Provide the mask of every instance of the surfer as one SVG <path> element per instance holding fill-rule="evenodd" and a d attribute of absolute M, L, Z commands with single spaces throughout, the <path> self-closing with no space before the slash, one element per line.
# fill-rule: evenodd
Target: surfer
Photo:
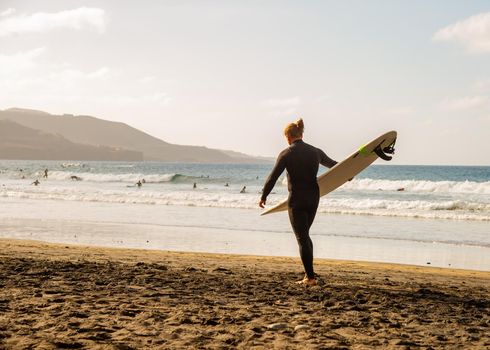
<path fill-rule="evenodd" d="M 308 286 L 312 286 L 317 284 L 313 266 L 313 244 L 309 235 L 309 231 L 315 217 L 319 202 L 319 189 L 316 178 L 320 163 L 331 169 L 337 162 L 328 157 L 323 151 L 303 141 L 304 121 L 300 119 L 287 125 L 284 131 L 289 147 L 282 151 L 277 158 L 276 163 L 265 183 L 259 205 L 262 209 L 266 203 L 266 200 L 280 175 L 287 169 L 288 187 L 289 194 L 288 201 L 288 211 L 290 222 L 298 243 L 300 256 L 305 270 L 305 277 L 296 283 Z"/>
<path fill-rule="evenodd" d="M 139 179 L 138 182 L 135 184 L 139 187 L 138 188 L 142 186 L 142 183 Z"/>
<path fill-rule="evenodd" d="M 246 186 L 244 186 L 240 192 L 240 193 L 244 194 L 242 193 L 246 193 Z"/>
<path fill-rule="evenodd" d="M 48 169 L 46 169 L 45 168 L 43 177 L 47 179 L 48 177 Z"/>
<path fill-rule="evenodd" d="M 41 183 L 40 182 L 37 178 L 35 181 L 30 184 L 33 185 L 37 186 Z"/>

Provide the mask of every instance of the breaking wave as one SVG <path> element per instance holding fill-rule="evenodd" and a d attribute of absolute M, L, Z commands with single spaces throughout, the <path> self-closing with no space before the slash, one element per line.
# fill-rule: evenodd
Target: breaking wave
<path fill-rule="evenodd" d="M 484 182 L 465 181 L 461 182 L 455 181 L 435 181 L 413 180 L 380 180 L 365 178 L 367 179 L 356 179 L 343 185 L 342 188 L 346 190 L 391 191 L 423 192 L 432 193 L 463 193 L 486 194 L 490 194 L 490 181 Z"/>
<path fill-rule="evenodd" d="M 107 189 L 79 187 L 71 187 L 61 186 L 49 187 L 41 185 L 37 186 L 8 186 L 0 189 L 0 197 L 36 199 L 61 200 L 134 204 L 210 207 L 257 209 L 258 192 L 255 188 L 244 194 L 240 194 L 237 188 L 222 191 L 201 189 L 195 190 L 173 190 L 169 191 L 153 190 L 148 187 L 140 189 L 116 188 Z M 326 196 L 321 199 L 318 213 L 404 217 L 467 220 L 490 221 L 490 203 L 471 200 L 458 199 L 442 200 L 409 200 L 381 198 L 344 198 L 336 196 Z M 271 195 L 267 204 L 273 205 L 283 199 L 283 195 Z"/>

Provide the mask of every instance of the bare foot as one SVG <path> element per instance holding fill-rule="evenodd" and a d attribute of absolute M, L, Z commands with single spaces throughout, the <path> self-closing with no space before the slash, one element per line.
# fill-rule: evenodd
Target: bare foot
<path fill-rule="evenodd" d="M 300 285 L 309 286 L 316 286 L 317 284 L 317 280 L 314 278 L 309 278 L 306 276 L 301 280 L 296 282 L 296 284 Z"/>

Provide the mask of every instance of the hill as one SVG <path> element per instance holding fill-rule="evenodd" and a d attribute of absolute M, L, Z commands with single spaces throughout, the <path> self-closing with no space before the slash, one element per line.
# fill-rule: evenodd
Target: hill
<path fill-rule="evenodd" d="M 57 134 L 74 143 L 95 146 L 104 146 L 140 152 L 143 154 L 143 160 L 154 161 L 183 162 L 228 163 L 258 163 L 269 162 L 268 159 L 250 156 L 236 152 L 225 151 L 197 146 L 177 145 L 166 142 L 121 122 L 108 121 L 90 116 L 76 116 L 67 114 L 61 115 L 54 115 L 44 112 L 26 109 L 12 108 L 0 112 L 0 120 L 10 120 L 21 125 L 48 133 Z"/>
<path fill-rule="evenodd" d="M 0 159 L 18 159 L 41 160 L 81 160 L 126 161 L 139 161 L 143 160 L 143 155 L 141 152 L 125 150 L 104 146 L 94 146 L 77 144 L 70 141 L 59 135 L 50 134 L 23 126 L 9 120 L 0 120 Z"/>

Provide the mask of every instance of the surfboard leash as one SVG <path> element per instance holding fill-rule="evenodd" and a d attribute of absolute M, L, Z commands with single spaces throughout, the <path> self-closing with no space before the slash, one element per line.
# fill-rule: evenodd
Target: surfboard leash
<path fill-rule="evenodd" d="M 392 155 L 396 152 L 395 151 L 394 147 L 396 142 L 396 137 L 395 140 L 389 145 L 383 148 L 381 148 L 381 144 L 385 141 L 383 140 L 379 145 L 375 147 L 374 151 L 378 156 L 380 158 L 386 161 L 390 161 L 392 159 Z"/>

